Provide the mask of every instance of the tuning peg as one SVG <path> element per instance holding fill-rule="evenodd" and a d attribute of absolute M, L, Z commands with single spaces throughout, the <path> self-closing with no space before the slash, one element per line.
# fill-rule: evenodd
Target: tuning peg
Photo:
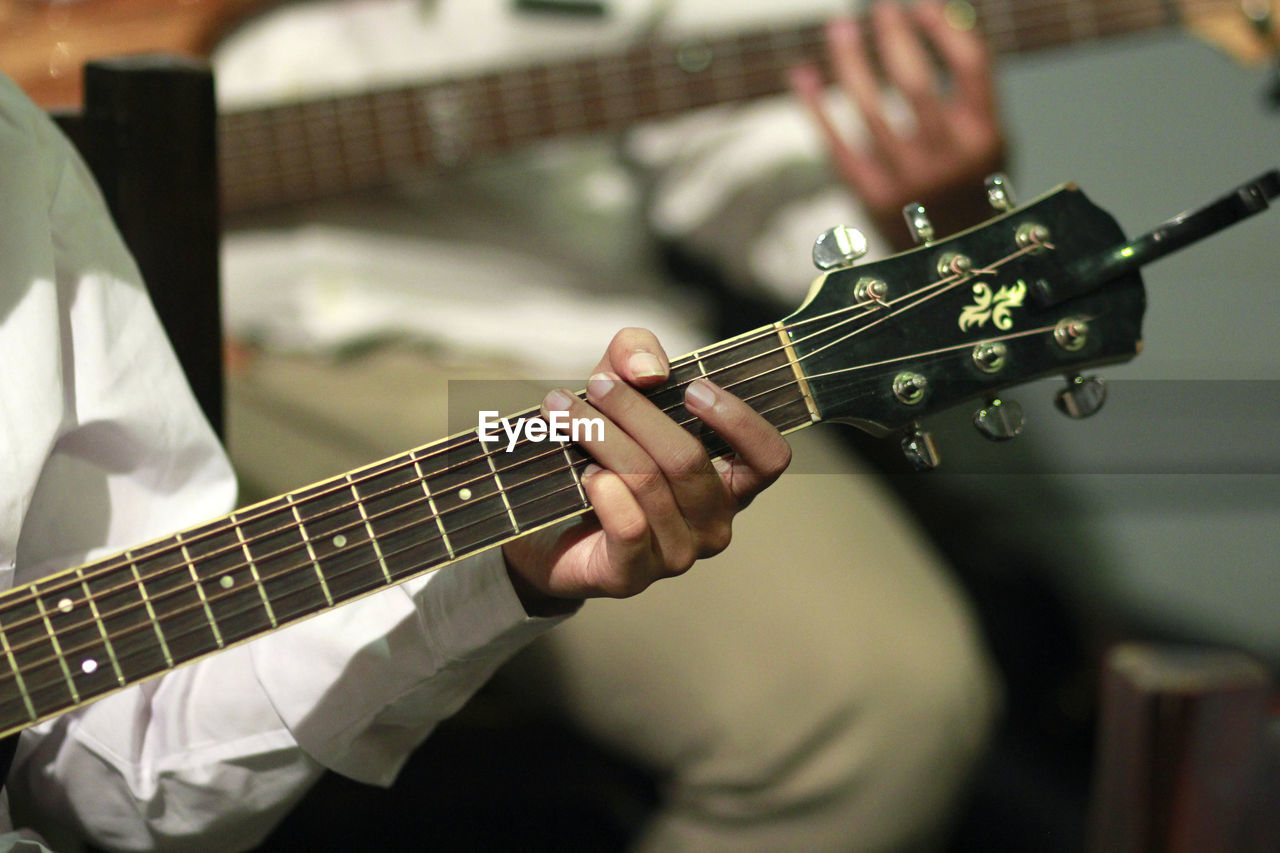
<path fill-rule="evenodd" d="M 1006 212 L 1015 208 L 1017 204 L 1009 178 L 1003 173 L 998 172 L 987 176 L 984 181 L 987 193 L 988 202 L 997 212 Z"/>
<path fill-rule="evenodd" d="M 1106 387 L 1103 381 L 1095 377 L 1084 377 L 1076 375 L 1068 378 L 1066 387 L 1058 392 L 1055 398 L 1055 404 L 1060 411 L 1072 418 L 1079 419 L 1093 415 L 1102 407 L 1106 397 Z"/>
<path fill-rule="evenodd" d="M 976 411 L 973 417 L 973 424 L 983 436 L 992 441 L 1003 441 L 1011 439 L 1021 434 L 1025 421 L 1022 407 L 1015 401 L 993 397 L 985 405 Z"/>
<path fill-rule="evenodd" d="M 902 439 L 902 450 L 907 459 L 917 471 L 929 471 L 934 469 L 940 464 L 941 458 L 940 453 L 931 433 L 924 431 L 917 422 Z"/>
<path fill-rule="evenodd" d="M 815 266 L 824 271 L 851 266 L 868 252 L 868 243 L 866 237 L 857 229 L 842 225 L 830 228 L 820 234 L 813 245 L 812 258 Z"/>
<path fill-rule="evenodd" d="M 923 205 L 918 202 L 912 202 L 904 206 L 903 213 L 905 221 L 913 239 L 918 245 L 927 245 L 934 240 L 935 232 L 932 224 Z"/>

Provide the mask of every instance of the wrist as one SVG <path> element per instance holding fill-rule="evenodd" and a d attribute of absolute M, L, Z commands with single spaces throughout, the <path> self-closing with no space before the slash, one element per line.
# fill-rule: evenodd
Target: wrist
<path fill-rule="evenodd" d="M 537 618 L 547 618 L 573 614 L 582 604 L 585 599 L 560 597 L 543 591 L 513 566 L 506 549 L 502 548 L 502 552 L 507 574 L 513 589 L 527 616 Z"/>

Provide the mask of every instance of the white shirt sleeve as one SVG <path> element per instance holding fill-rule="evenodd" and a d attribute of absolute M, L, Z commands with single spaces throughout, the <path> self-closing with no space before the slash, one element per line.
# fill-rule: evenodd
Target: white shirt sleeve
<path fill-rule="evenodd" d="M 456 710 L 504 658 L 555 621 L 527 618 L 509 583 L 499 552 L 491 553 L 372 596 L 120 692 L 24 732 L 9 788 L 36 824 L 69 827 L 114 850 L 235 850 L 255 844 L 326 766 L 366 781 L 389 784 L 407 754 L 439 720 Z M 227 512 L 235 497 L 229 464 L 187 388 L 138 276 L 83 165 L 45 117 L 0 77 L 0 353 L 7 367 L 0 388 L 0 470 L 6 486 L 0 498 L 0 584 L 28 583 L 54 567 L 103 555 Z"/>

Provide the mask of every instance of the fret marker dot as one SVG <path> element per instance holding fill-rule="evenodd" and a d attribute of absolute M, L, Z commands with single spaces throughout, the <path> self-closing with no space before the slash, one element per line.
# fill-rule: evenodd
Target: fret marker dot
<path fill-rule="evenodd" d="M 234 579 L 229 575 L 224 575 L 219 580 L 219 585 L 224 589 L 230 589 L 234 584 Z"/>
<path fill-rule="evenodd" d="M 64 613 L 69 613 L 73 608 L 73 601 L 69 598 L 62 598 L 57 605 L 59 610 Z"/>
<path fill-rule="evenodd" d="M 98 664 L 94 659 L 90 658 L 82 661 L 81 666 L 82 671 L 86 674 L 91 674 L 96 671 Z"/>
<path fill-rule="evenodd" d="M 458 493 L 459 498 L 464 501 L 469 500 L 472 496 L 472 491 L 468 488 L 462 488 Z"/>
<path fill-rule="evenodd" d="M 332 541 L 334 546 L 339 548 L 344 547 L 347 543 L 347 538 L 343 534 L 339 534 L 334 536 Z"/>

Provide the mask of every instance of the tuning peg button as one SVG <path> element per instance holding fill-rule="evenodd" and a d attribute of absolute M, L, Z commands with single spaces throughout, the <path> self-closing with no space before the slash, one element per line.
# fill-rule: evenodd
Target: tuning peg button
<path fill-rule="evenodd" d="M 1068 385 L 1056 394 L 1055 401 L 1056 407 L 1067 416 L 1077 419 L 1088 417 L 1096 413 L 1102 406 L 1106 398 L 1106 387 L 1103 381 L 1095 377 L 1084 377 L 1077 375 L 1068 378 Z"/>
<path fill-rule="evenodd" d="M 922 430 L 917 423 L 902 439 L 902 450 L 907 459 L 917 471 L 929 471 L 935 469 L 940 464 L 941 458 L 940 453 L 931 433 Z"/>
<path fill-rule="evenodd" d="M 927 378 L 921 374 L 909 371 L 905 371 L 895 376 L 892 385 L 893 394 L 898 401 L 906 405 L 916 405 L 923 401 L 929 385 Z"/>
<path fill-rule="evenodd" d="M 976 411 L 973 418 L 974 425 L 983 436 L 992 441 L 1005 441 L 1016 437 L 1021 434 L 1025 423 L 1025 419 L 1022 407 L 1016 401 L 1006 400 L 996 397 L 988 401 L 986 405 Z"/>
<path fill-rule="evenodd" d="M 812 258 L 815 266 L 824 271 L 851 266 L 868 252 L 868 243 L 866 237 L 857 229 L 841 225 L 825 230 L 815 241 L 812 252 Z"/>
<path fill-rule="evenodd" d="M 903 207 L 903 215 L 910 233 L 914 242 L 920 245 L 926 245 L 934 241 L 935 235 L 935 230 L 924 206 L 918 202 L 911 202 Z"/>
<path fill-rule="evenodd" d="M 984 179 L 989 204 L 998 212 L 1006 212 L 1016 208 L 1016 200 L 1008 177 L 1003 173 L 993 173 Z"/>

